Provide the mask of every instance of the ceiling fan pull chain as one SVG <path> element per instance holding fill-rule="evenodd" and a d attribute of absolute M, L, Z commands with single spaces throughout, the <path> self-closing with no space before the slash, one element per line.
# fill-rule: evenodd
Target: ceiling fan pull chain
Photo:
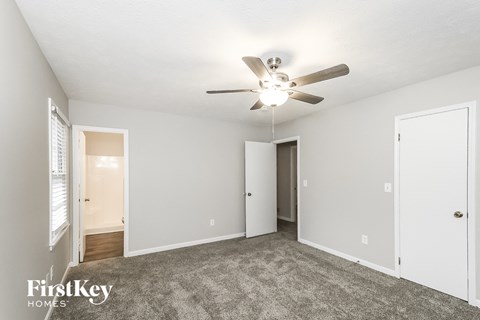
<path fill-rule="evenodd" d="M 272 108 L 272 141 L 276 140 L 275 139 L 275 128 L 274 124 L 275 126 L 274 117 L 275 109 L 274 107 L 270 107 Z"/>

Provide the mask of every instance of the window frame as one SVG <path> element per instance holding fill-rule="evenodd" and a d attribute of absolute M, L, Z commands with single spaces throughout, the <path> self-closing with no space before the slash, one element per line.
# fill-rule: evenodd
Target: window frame
<path fill-rule="evenodd" d="M 68 119 L 61 111 L 55 103 L 52 98 L 48 98 L 48 135 L 49 157 L 49 242 L 50 250 L 54 250 L 53 249 L 70 227 L 70 215 L 71 211 L 70 208 L 71 204 L 70 189 L 70 153 L 69 149 L 70 145 L 69 141 L 71 134 L 71 125 Z M 65 178 L 67 198 L 66 199 L 66 222 L 60 227 L 61 231 L 55 234 L 55 230 L 53 230 L 53 204 L 52 206 L 53 198 L 53 163 L 55 160 L 52 156 L 53 147 L 52 116 L 54 114 L 64 123 L 66 127 L 65 148 L 66 152 L 65 167 Z"/>

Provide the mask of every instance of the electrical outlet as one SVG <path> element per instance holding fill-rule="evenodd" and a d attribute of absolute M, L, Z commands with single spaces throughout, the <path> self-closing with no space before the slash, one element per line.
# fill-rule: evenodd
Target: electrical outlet
<path fill-rule="evenodd" d="M 368 236 L 366 235 L 362 235 L 361 240 L 362 244 L 368 245 Z"/>
<path fill-rule="evenodd" d="M 308 182 L 305 178 L 303 181 L 303 186 L 306 187 L 308 186 Z"/>
<path fill-rule="evenodd" d="M 392 191 L 392 184 L 390 183 L 385 183 L 384 186 L 384 192 L 389 193 L 393 192 Z"/>
<path fill-rule="evenodd" d="M 214 226 L 215 224 L 215 220 L 214 219 L 210 219 L 210 226 Z"/>
<path fill-rule="evenodd" d="M 54 265 L 52 265 L 50 269 L 50 281 L 53 281 L 53 275 L 54 269 Z"/>

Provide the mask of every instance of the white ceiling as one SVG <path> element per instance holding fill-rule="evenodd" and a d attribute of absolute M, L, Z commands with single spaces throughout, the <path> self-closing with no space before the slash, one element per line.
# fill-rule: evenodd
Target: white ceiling
<path fill-rule="evenodd" d="M 280 69 L 292 78 L 307 74 L 341 63 L 348 64 L 352 72 L 347 76 L 303 87 L 301 91 L 325 97 L 323 102 L 315 106 L 291 100 L 275 109 L 276 122 L 284 122 L 316 111 L 380 93 L 440 75 L 480 64 L 480 0 L 466 0 L 327 0 L 248 0 L 236 1 L 214 0 L 205 1 L 159 0 L 16 0 L 35 36 L 69 98 L 74 99 L 173 113 L 257 123 L 269 123 L 271 119 L 270 111 L 248 111 L 258 98 L 252 93 L 216 95 L 206 95 L 205 90 L 241 88 L 258 88 L 257 79 L 241 60 L 242 56 L 253 55 L 265 59 L 274 55 L 281 57 L 284 62 Z"/>

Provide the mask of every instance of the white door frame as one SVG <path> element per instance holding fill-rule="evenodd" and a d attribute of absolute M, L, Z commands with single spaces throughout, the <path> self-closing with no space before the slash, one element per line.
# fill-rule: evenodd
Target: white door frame
<path fill-rule="evenodd" d="M 278 145 L 279 144 L 296 141 L 297 143 L 297 205 L 298 203 L 297 212 L 297 241 L 302 238 L 300 232 L 301 214 L 300 181 L 300 136 L 292 136 L 294 137 L 290 137 L 273 141 L 271 142 Z"/>
<path fill-rule="evenodd" d="M 79 207 L 75 199 L 79 199 L 79 187 L 80 180 L 79 147 L 78 140 L 79 132 L 87 131 L 88 132 L 95 132 L 110 133 L 123 134 L 124 160 L 124 257 L 128 257 L 129 229 L 129 157 L 128 130 L 124 129 L 76 125 L 72 125 L 72 169 L 73 191 L 73 206 L 72 211 L 73 215 L 72 250 L 72 262 L 75 267 L 79 264 Z"/>
<path fill-rule="evenodd" d="M 477 305 L 476 296 L 476 254 L 475 249 L 476 245 L 475 226 L 475 220 L 476 216 L 475 207 L 475 166 L 476 154 L 475 150 L 476 138 L 476 102 L 472 101 L 455 105 L 402 115 L 395 117 L 394 170 L 394 211 L 395 245 L 395 275 L 400 279 L 401 273 L 399 261 L 400 253 L 400 210 L 399 205 L 400 201 L 399 178 L 400 174 L 399 153 L 399 143 L 398 138 L 400 133 L 400 121 L 406 119 L 429 115 L 463 109 L 468 109 L 468 162 L 467 166 L 468 176 L 468 187 L 467 204 L 468 210 L 467 214 L 468 250 L 468 301 L 470 305 Z"/>

